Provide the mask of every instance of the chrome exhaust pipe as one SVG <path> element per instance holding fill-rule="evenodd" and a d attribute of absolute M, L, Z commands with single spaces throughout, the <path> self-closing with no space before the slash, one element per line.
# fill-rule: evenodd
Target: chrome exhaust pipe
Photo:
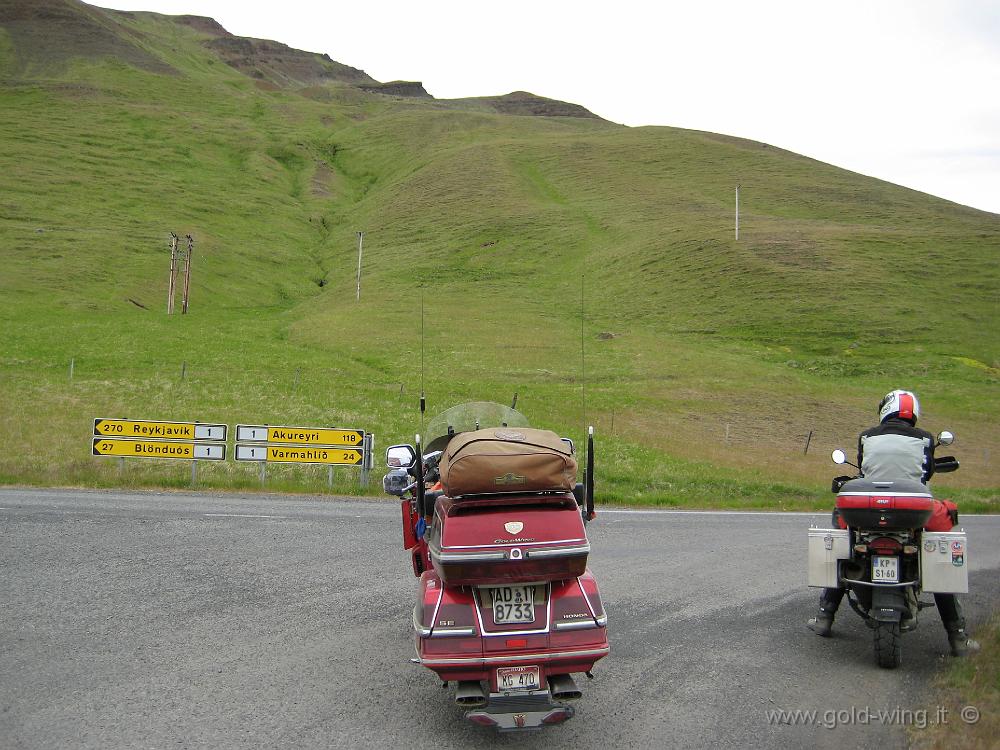
<path fill-rule="evenodd" d="M 571 700 L 580 698 L 582 693 L 569 673 L 559 675 L 552 675 L 547 678 L 551 693 L 554 699 L 563 700 Z"/>
<path fill-rule="evenodd" d="M 484 707 L 487 703 L 487 697 L 479 681 L 459 681 L 457 685 L 457 690 L 455 699 L 457 704 L 466 708 L 475 708 Z"/>

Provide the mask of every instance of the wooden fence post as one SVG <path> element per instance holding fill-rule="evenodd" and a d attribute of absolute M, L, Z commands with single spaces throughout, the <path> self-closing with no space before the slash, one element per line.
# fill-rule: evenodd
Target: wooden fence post
<path fill-rule="evenodd" d="M 170 272 L 168 286 L 167 315 L 173 314 L 177 271 L 178 245 L 178 237 L 174 232 L 170 232 L 171 239 L 170 244 L 171 249 Z"/>
<path fill-rule="evenodd" d="M 188 310 L 190 281 L 191 275 L 191 267 L 194 241 L 191 235 L 186 235 L 187 245 L 184 286 L 182 302 L 182 314 L 186 314 Z"/>

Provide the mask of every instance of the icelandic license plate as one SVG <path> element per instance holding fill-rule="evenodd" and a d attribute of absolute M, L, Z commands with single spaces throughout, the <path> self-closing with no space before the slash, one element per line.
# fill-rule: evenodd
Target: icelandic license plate
<path fill-rule="evenodd" d="M 877 583 L 881 582 L 890 583 L 895 583 L 899 581 L 899 558 L 894 556 L 878 556 L 876 555 L 872 557 L 872 582 Z"/>
<path fill-rule="evenodd" d="M 515 585 L 513 586 L 487 587 L 483 589 L 487 597 L 493 613 L 494 624 L 525 623 L 532 623 L 535 619 L 534 601 L 535 597 L 535 585 Z"/>
<path fill-rule="evenodd" d="M 540 687 L 539 666 L 517 666 L 515 667 L 501 667 L 497 669 L 497 685 L 500 690 L 511 691 L 534 690 Z"/>

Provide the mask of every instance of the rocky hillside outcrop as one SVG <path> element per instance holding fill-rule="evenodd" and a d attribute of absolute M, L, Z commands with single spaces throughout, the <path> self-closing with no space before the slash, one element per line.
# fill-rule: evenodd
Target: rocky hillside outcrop
<path fill-rule="evenodd" d="M 393 81 L 387 83 L 365 84 L 360 84 L 358 87 L 368 92 L 394 96 L 420 98 L 433 98 L 424 88 L 421 82 L 401 81 Z"/>
<path fill-rule="evenodd" d="M 473 100 L 489 104 L 497 113 L 528 116 L 571 117 L 601 119 L 583 106 L 538 96 L 529 92 L 517 91 L 506 95 L 494 97 L 481 97 Z"/>
<path fill-rule="evenodd" d="M 6 33 L 12 46 L 13 58 L 8 64 L 7 72 L 16 76 L 44 74 L 65 67 L 71 59 L 115 58 L 135 67 L 157 73 L 176 74 L 174 69 L 147 51 L 142 45 L 144 38 L 138 33 L 119 24 L 105 11 L 74 0 L 1 0 L 0 5 L 0 26 Z"/>
<path fill-rule="evenodd" d="M 227 64 L 249 76 L 259 80 L 265 80 L 282 87 L 315 85 L 330 81 L 348 83 L 354 85 L 379 83 L 363 71 L 332 60 L 329 55 L 297 50 L 279 42 L 235 36 L 227 34 L 208 41 L 204 44 L 212 50 Z"/>
<path fill-rule="evenodd" d="M 295 49 L 277 41 L 234 36 L 213 18 L 194 15 L 165 16 L 153 13 L 101 9 L 77 0 L 0 0 L 0 26 L 10 41 L 10 55 L 0 57 L 0 75 L 16 78 L 44 77 L 67 66 L 72 59 L 95 60 L 111 59 L 154 73 L 177 75 L 183 74 L 156 55 L 160 49 L 167 60 L 171 56 L 163 47 L 165 39 L 156 37 L 156 25 L 143 25 L 143 19 L 155 20 L 161 29 L 165 20 L 194 30 L 188 42 L 202 45 L 230 67 L 260 82 L 264 88 L 291 89 L 321 101 L 320 88 L 331 83 L 350 85 L 369 93 L 408 98 L 433 99 L 419 81 L 378 82 L 364 71 L 333 60 L 329 55 Z M 594 114 L 578 105 L 542 97 L 519 90 L 508 95 L 468 99 L 480 112 L 484 106 L 500 114 L 529 116 L 595 118 Z"/>

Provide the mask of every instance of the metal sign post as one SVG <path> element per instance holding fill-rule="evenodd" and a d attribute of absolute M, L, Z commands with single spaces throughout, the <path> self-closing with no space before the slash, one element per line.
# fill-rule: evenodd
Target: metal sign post
<path fill-rule="evenodd" d="M 363 248 L 363 240 L 364 232 L 357 232 L 358 238 L 358 260 L 357 283 L 357 300 L 360 301 L 361 289 L 362 252 Z"/>
<path fill-rule="evenodd" d="M 363 451 L 362 467 L 360 478 L 360 487 L 367 487 L 370 480 L 370 475 L 373 468 L 373 462 L 372 458 L 373 454 L 374 436 L 370 433 L 365 436 Z"/>
<path fill-rule="evenodd" d="M 735 191 L 736 195 L 735 202 L 735 240 L 738 241 L 739 239 L 739 195 L 740 187 L 741 186 L 737 185 Z"/>

